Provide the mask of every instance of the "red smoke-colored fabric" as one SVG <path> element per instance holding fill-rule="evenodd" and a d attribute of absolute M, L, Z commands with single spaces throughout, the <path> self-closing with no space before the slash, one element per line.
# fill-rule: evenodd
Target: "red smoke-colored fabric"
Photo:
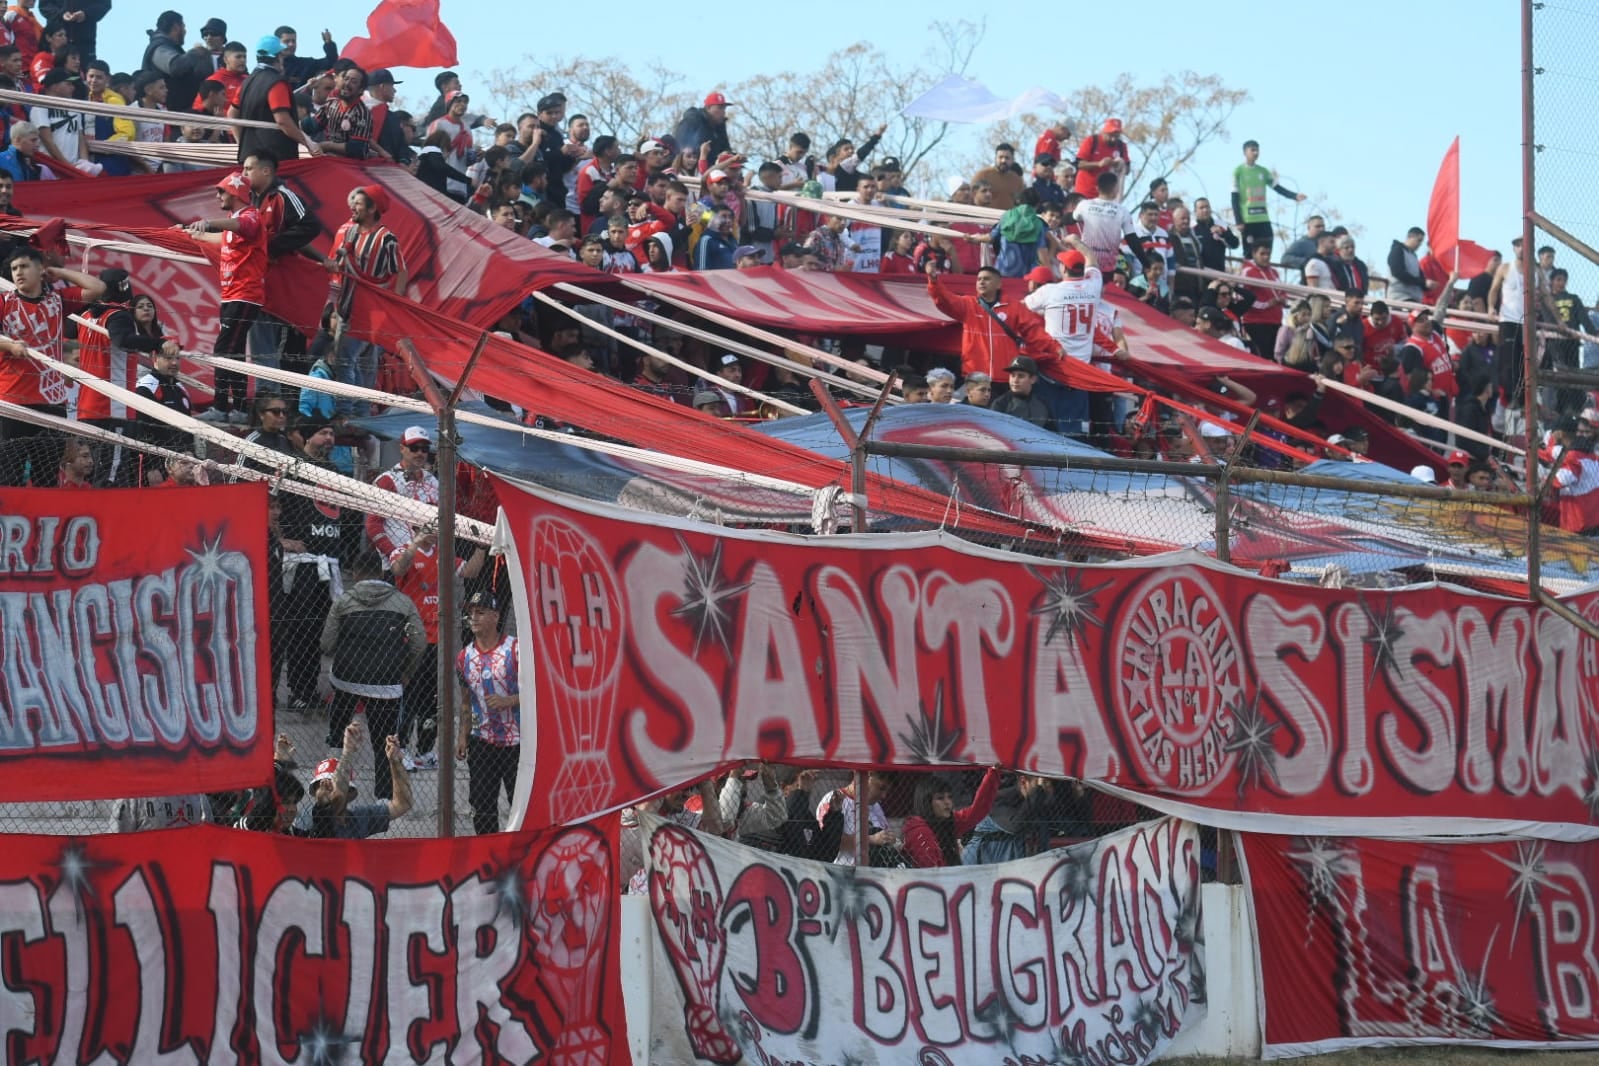
<path fill-rule="evenodd" d="M 457 45 L 453 35 L 440 19 L 439 0 L 383 0 L 369 15 L 366 23 L 369 36 L 352 38 L 341 55 L 368 70 L 384 67 L 404 67 L 419 68 L 452 67 L 457 64 Z"/>

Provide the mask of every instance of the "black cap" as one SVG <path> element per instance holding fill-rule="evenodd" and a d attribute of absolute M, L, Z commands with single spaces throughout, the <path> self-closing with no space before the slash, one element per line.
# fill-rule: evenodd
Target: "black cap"
<path fill-rule="evenodd" d="M 557 92 L 546 95 L 538 100 L 535 111 L 542 112 L 567 103 L 567 98 L 561 93 Z"/>
<path fill-rule="evenodd" d="M 805 245 L 797 241 L 790 241 L 783 245 L 780 251 L 780 255 L 786 256 L 791 255 L 801 255 L 812 254 L 812 250 L 807 248 Z"/>
<path fill-rule="evenodd" d="M 1208 322 L 1220 324 L 1225 324 L 1229 321 L 1227 315 L 1219 308 L 1213 305 L 1206 305 L 1199 308 L 1195 315 L 1198 319 Z"/>
<path fill-rule="evenodd" d="M 878 168 L 884 171 L 901 172 L 903 169 L 901 162 L 897 157 L 890 156 L 884 159 L 878 164 Z"/>
<path fill-rule="evenodd" d="M 1018 356 L 1005 368 L 1007 372 L 1014 371 L 1023 371 L 1034 375 L 1038 375 L 1038 367 L 1036 362 L 1033 358 L 1025 356 Z"/>
<path fill-rule="evenodd" d="M 1357 426 L 1345 428 L 1342 432 L 1342 435 L 1346 441 L 1366 441 L 1368 437 L 1367 429 Z"/>
<path fill-rule="evenodd" d="M 1558 420 L 1554 428 L 1557 432 L 1575 434 L 1579 431 L 1579 419 L 1574 415 L 1566 415 Z"/>
<path fill-rule="evenodd" d="M 465 603 L 465 610 L 479 609 L 493 611 L 498 613 L 500 609 L 491 592 L 481 590 L 472 594 Z"/>
<path fill-rule="evenodd" d="M 65 82 L 77 81 L 79 77 L 66 68 L 52 68 L 45 76 L 42 83 L 42 87 L 47 88 Z"/>
<path fill-rule="evenodd" d="M 391 71 L 386 68 L 379 68 L 370 72 L 367 77 L 367 85 L 388 84 L 396 85 L 404 83 L 395 79 Z"/>
<path fill-rule="evenodd" d="M 199 32 L 202 37 L 218 36 L 226 38 L 228 34 L 227 25 L 223 20 L 213 17 L 206 22 Z"/>

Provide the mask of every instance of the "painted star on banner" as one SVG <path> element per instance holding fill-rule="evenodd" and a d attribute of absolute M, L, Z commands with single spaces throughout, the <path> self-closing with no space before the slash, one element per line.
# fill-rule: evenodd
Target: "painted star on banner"
<path fill-rule="evenodd" d="M 511 861 L 501 869 L 491 874 L 484 890 L 495 895 L 495 908 L 493 920 L 497 923 L 502 914 L 508 914 L 514 926 L 520 928 L 526 920 L 528 911 L 528 884 L 523 876 L 520 862 Z"/>
<path fill-rule="evenodd" d="M 1276 765 L 1279 755 L 1273 740 L 1281 724 L 1269 720 L 1260 706 L 1260 696 L 1258 692 L 1247 700 L 1239 699 L 1232 708 L 1233 734 L 1223 745 L 1225 752 L 1236 755 L 1238 768 L 1237 793 L 1242 798 L 1249 789 L 1259 788 L 1268 776 L 1273 783 L 1277 781 Z"/>
<path fill-rule="evenodd" d="M 1063 916 L 1074 912 L 1092 892 L 1099 848 L 1096 842 L 1084 842 L 1069 849 L 1061 866 L 1062 876 L 1057 906 Z"/>
<path fill-rule="evenodd" d="M 1075 646 L 1089 627 L 1103 628 L 1105 622 L 1095 614 L 1096 595 L 1113 583 L 1108 580 L 1093 586 L 1085 586 L 1080 570 L 1065 567 L 1043 570 L 1030 565 L 1026 569 L 1044 586 L 1044 595 L 1041 603 L 1031 609 L 1030 614 L 1049 619 L 1044 642 L 1049 643 L 1063 633 L 1069 645 Z"/>
<path fill-rule="evenodd" d="M 1515 899 L 1515 920 L 1512 925 L 1509 950 L 1513 954 L 1517 931 L 1523 922 L 1527 912 L 1540 904 L 1540 889 L 1549 889 L 1562 896 L 1570 893 L 1549 877 L 1545 862 L 1547 841 L 1517 841 L 1514 859 L 1507 859 L 1491 852 L 1489 856 L 1509 869 L 1512 875 L 1506 897 Z"/>
<path fill-rule="evenodd" d="M 226 579 L 226 574 L 222 566 L 222 558 L 226 554 L 222 549 L 224 531 L 219 530 L 213 540 L 207 542 L 202 532 L 201 537 L 201 550 L 186 547 L 185 551 L 199 564 L 197 578 L 203 587 L 214 588 Z"/>
<path fill-rule="evenodd" d="M 52 864 L 59 873 L 59 884 L 65 887 L 72 897 L 77 914 L 81 920 L 85 901 L 94 899 L 94 891 L 90 879 L 91 872 L 100 865 L 88 857 L 86 845 L 82 840 L 69 840 L 64 844 L 59 858 Z"/>
<path fill-rule="evenodd" d="M 1496 928 L 1485 949 L 1481 968 L 1474 974 L 1466 973 L 1461 980 L 1459 1012 L 1470 1027 L 1484 1035 L 1491 1033 L 1495 1027 L 1503 1024 L 1504 1019 L 1498 1011 L 1492 991 L 1488 984 L 1489 958 L 1497 932 Z"/>
<path fill-rule="evenodd" d="M 697 557 L 679 535 L 684 568 L 684 590 L 681 604 L 671 612 L 676 617 L 688 618 L 695 630 L 694 655 L 698 655 L 707 637 L 719 644 L 725 652 L 731 652 L 730 615 L 728 605 L 750 587 L 750 583 L 733 584 L 726 581 L 721 568 L 722 544 L 716 541 L 708 557 Z"/>
<path fill-rule="evenodd" d="M 935 764 L 947 762 L 954 753 L 961 739 L 961 731 L 957 725 L 946 730 L 944 708 L 944 683 L 940 681 L 935 684 L 933 710 L 929 713 L 924 700 L 920 703 L 921 715 L 913 722 L 910 734 L 899 734 L 900 741 L 905 745 L 908 757 L 915 762 L 925 764 Z"/>
<path fill-rule="evenodd" d="M 297 1041 L 306 1055 L 309 1066 L 341 1066 L 354 1060 L 347 1053 L 349 1049 L 359 1048 L 360 1040 L 338 1031 L 336 1027 L 324 1019 L 318 1019 L 309 1031 L 297 1035 Z"/>
<path fill-rule="evenodd" d="M 1363 638 L 1363 643 L 1372 651 L 1374 659 L 1368 685 L 1374 684 L 1377 676 L 1386 665 L 1398 673 L 1405 665 L 1401 661 L 1396 647 L 1407 631 L 1398 623 L 1391 596 L 1379 614 L 1362 596 L 1360 602 L 1369 624 L 1369 634 Z"/>
<path fill-rule="evenodd" d="M 1338 883 L 1338 877 L 1359 874 L 1358 861 L 1339 842 L 1323 837 L 1300 837 L 1300 850 L 1288 852 L 1288 857 L 1299 868 L 1305 880 L 1312 913 L 1320 904 L 1328 904 L 1342 914 L 1345 904 Z"/>
<path fill-rule="evenodd" d="M 1583 798 L 1590 812 L 1590 820 L 1599 821 L 1599 748 L 1588 750 L 1585 761 L 1586 786 L 1583 794 Z"/>

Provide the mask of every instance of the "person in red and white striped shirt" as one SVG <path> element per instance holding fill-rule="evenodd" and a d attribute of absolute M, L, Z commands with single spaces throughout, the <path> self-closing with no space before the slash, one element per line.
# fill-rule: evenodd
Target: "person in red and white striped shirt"
<path fill-rule="evenodd" d="M 326 267 L 333 275 L 329 297 L 333 312 L 331 327 L 336 335 L 354 311 L 357 290 L 365 283 L 403 294 L 408 284 L 408 273 L 397 237 L 380 220 L 391 204 L 388 192 L 380 185 L 374 184 L 353 189 L 347 198 L 351 219 L 336 232 Z M 371 388 L 376 386 L 379 350 L 375 344 L 346 335 L 337 356 L 339 381 Z M 352 401 L 340 397 L 336 402 L 336 413 L 347 416 L 353 412 Z"/>

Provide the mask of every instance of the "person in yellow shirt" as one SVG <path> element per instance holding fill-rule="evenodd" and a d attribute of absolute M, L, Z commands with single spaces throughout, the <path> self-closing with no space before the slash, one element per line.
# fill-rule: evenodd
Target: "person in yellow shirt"
<path fill-rule="evenodd" d="M 84 80 L 90 102 L 121 106 L 127 106 L 125 98 L 110 88 L 110 67 L 104 60 L 91 60 L 85 69 Z M 95 120 L 95 143 L 114 142 L 130 143 L 136 139 L 134 122 L 131 118 L 103 116 L 96 115 Z M 152 164 L 139 157 L 108 153 L 94 153 L 92 158 L 104 166 L 106 174 L 118 175 L 155 172 Z"/>

